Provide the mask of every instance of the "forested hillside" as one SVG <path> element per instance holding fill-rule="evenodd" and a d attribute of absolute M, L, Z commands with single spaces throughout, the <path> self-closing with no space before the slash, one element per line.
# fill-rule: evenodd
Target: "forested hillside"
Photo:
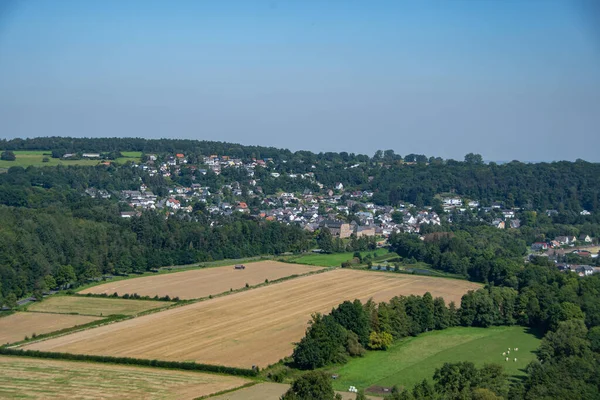
<path fill-rule="evenodd" d="M 50 289 L 48 282 L 55 281 L 59 285 L 101 276 L 106 273 L 124 273 L 136 271 L 146 271 L 156 267 L 197 262 L 305 250 L 309 247 L 310 237 L 298 227 L 269 222 L 260 222 L 239 218 L 232 218 L 212 227 L 205 224 L 176 219 L 168 219 L 153 213 L 144 213 L 140 218 L 103 221 L 80 217 L 64 209 L 51 207 L 38 210 L 0 206 L 0 272 L 1 292 L 4 299 L 20 297 L 37 289 Z M 99 207 L 96 214 L 92 208 L 86 212 L 97 217 L 108 210 Z"/>

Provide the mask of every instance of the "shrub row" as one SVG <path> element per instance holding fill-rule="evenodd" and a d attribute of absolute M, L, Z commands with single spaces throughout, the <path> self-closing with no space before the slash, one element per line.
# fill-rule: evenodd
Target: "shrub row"
<path fill-rule="evenodd" d="M 73 293 L 71 294 L 75 296 L 86 297 L 109 298 L 131 299 L 138 300 L 148 300 L 159 301 L 176 302 L 180 301 L 179 297 L 172 298 L 168 295 L 161 297 L 157 295 L 153 297 L 147 296 L 142 296 L 136 293 L 130 294 L 125 294 L 121 296 L 116 292 L 111 295 L 105 293 L 99 294 L 89 293 L 85 294 Z"/>
<path fill-rule="evenodd" d="M 192 362 L 182 362 L 141 359 L 125 357 L 98 356 L 94 355 L 85 355 L 66 353 L 48 352 L 29 350 L 24 350 L 4 347 L 0 347 L 0 355 L 6 355 L 65 360 L 94 362 L 144 366 L 173 369 L 202 371 L 240 376 L 254 377 L 258 374 L 258 370 L 231 367 L 215 365 L 203 364 Z"/>

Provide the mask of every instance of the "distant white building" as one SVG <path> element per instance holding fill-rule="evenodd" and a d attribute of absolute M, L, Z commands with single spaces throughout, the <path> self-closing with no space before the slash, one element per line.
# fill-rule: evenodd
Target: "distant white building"
<path fill-rule="evenodd" d="M 452 198 L 444 198 L 443 201 L 444 205 L 460 205 L 462 204 L 462 200 L 459 198 L 456 197 Z"/>

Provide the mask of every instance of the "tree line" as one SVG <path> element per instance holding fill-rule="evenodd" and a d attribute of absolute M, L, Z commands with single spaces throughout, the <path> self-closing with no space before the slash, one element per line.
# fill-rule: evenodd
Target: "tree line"
<path fill-rule="evenodd" d="M 141 272 L 164 266 L 283 253 L 307 250 L 311 244 L 310 234 L 296 226 L 264 221 L 258 221 L 238 216 L 224 218 L 212 226 L 184 219 L 168 218 L 153 212 L 145 212 L 139 217 L 124 219 L 118 217 L 105 220 L 95 220 L 61 208 L 52 207 L 37 209 L 19 208 L 0 206 L 0 298 L 0 303 L 14 307 L 15 300 L 35 291 L 40 291 L 82 283 L 106 274 Z"/>

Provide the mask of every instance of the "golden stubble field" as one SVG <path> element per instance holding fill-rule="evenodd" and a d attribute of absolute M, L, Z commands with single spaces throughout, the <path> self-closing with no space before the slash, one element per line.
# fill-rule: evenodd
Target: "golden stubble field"
<path fill-rule="evenodd" d="M 235 270 L 233 265 L 229 266 L 193 270 L 169 274 L 123 280 L 92 287 L 80 292 L 82 294 L 92 293 L 97 294 L 112 294 L 116 292 L 120 295 L 136 293 L 143 296 L 147 295 L 152 297 L 156 295 L 160 297 L 167 295 L 184 299 L 191 299 L 200 298 L 242 288 L 247 284 L 252 286 L 263 283 L 265 279 L 274 280 L 293 275 L 298 275 L 316 271 L 322 268 L 303 265 L 284 263 L 273 261 L 262 261 L 245 264 L 246 270 Z"/>
<path fill-rule="evenodd" d="M 145 300 L 132 300 L 116 298 L 103 298 L 72 296 L 54 296 L 48 298 L 41 302 L 37 302 L 28 307 L 29 311 L 58 313 L 69 314 L 74 313 L 83 315 L 102 316 L 106 316 L 118 314 L 123 315 L 134 315 L 148 310 L 166 307 L 170 305 L 168 302 Z"/>
<path fill-rule="evenodd" d="M 242 378 L 193 372 L 158 369 L 79 362 L 0 356 L 0 398 L 71 399 L 189 399 L 189 400 L 241 386 L 251 381 Z"/>
<path fill-rule="evenodd" d="M 25 349 L 180 361 L 187 361 L 249 368 L 253 365 L 265 367 L 292 353 L 294 343 L 301 339 L 313 312 L 327 313 L 335 306 L 345 300 L 359 299 L 365 301 L 372 297 L 375 301 L 386 301 L 397 295 L 422 294 L 429 290 L 434 297 L 441 296 L 448 301 L 460 302 L 461 296 L 470 289 L 478 289 L 480 285 L 467 281 L 428 277 L 338 269 L 209 300 L 181 307 L 24 346 Z"/>
<path fill-rule="evenodd" d="M 9 316 L 0 318 L 0 344 L 12 343 L 23 340 L 25 336 L 31 337 L 34 332 L 37 335 L 48 333 L 78 325 L 82 325 L 100 319 L 92 316 L 68 315 L 52 314 L 28 312 L 18 312 Z"/>

